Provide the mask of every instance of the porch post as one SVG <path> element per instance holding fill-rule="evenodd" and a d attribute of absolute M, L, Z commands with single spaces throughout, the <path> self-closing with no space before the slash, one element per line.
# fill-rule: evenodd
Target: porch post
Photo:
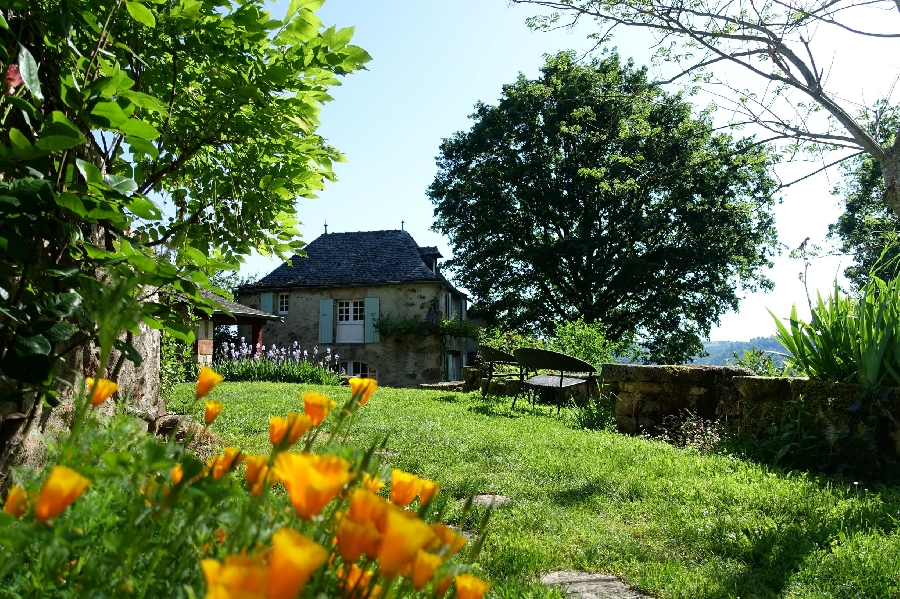
<path fill-rule="evenodd" d="M 262 334 L 263 324 L 262 322 L 254 322 L 252 325 L 252 333 L 251 337 L 253 349 L 253 355 L 259 353 L 263 342 L 263 338 Z"/>

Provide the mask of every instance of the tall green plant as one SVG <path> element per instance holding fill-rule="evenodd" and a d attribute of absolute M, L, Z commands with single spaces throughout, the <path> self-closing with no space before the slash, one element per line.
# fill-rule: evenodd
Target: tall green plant
<path fill-rule="evenodd" d="M 900 278 L 886 282 L 874 275 L 863 285 L 856 299 L 842 293 L 836 283 L 833 293 L 825 301 L 819 293 L 815 305 L 811 305 L 811 319 L 808 324 L 799 319 L 795 304 L 786 325 L 769 311 L 775 319 L 777 332 L 776 337 L 787 351 L 793 367 L 811 378 L 857 383 L 873 391 L 888 386 L 895 387 L 900 385 Z"/>

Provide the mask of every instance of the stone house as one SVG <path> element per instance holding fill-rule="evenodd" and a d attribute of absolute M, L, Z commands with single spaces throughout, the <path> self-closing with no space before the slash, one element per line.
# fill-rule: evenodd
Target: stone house
<path fill-rule="evenodd" d="M 435 247 L 420 247 L 404 229 L 366 232 L 324 234 L 305 247 L 306 257 L 296 256 L 256 282 L 237 288 L 235 299 L 243 305 L 282 317 L 282 322 L 269 321 L 262 328 L 263 343 L 283 347 L 297 342 L 303 349 L 317 346 L 320 352 L 328 348 L 339 357 L 339 368 L 348 375 L 374 377 L 384 386 L 409 387 L 446 380 L 460 380 L 469 341 L 432 332 L 419 323 L 434 323 L 446 318 L 466 321 L 467 296 L 458 290 L 440 273 L 438 261 L 442 256 Z M 380 334 L 377 319 L 404 325 L 402 334 Z M 250 338 L 250 327 L 238 327 L 238 335 Z"/>

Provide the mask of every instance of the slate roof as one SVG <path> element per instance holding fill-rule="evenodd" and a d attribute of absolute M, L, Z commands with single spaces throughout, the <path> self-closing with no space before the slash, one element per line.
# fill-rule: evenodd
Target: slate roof
<path fill-rule="evenodd" d="M 229 312 L 234 316 L 248 316 L 262 319 L 283 321 L 284 319 L 281 317 L 252 308 L 236 302 L 227 300 L 217 296 L 212 297 L 218 302 Z M 226 314 L 218 309 L 214 309 L 214 314 Z"/>
<path fill-rule="evenodd" d="M 431 281 L 445 283 L 454 293 L 462 295 L 442 275 L 433 273 L 426 265 L 421 256 L 428 254 L 440 255 L 436 247 L 420 247 L 407 231 L 401 230 L 331 233 L 322 235 L 305 247 L 307 257 L 294 256 L 289 264 L 283 264 L 255 283 L 242 286 L 237 291 L 248 292 L 269 288 L 288 289 L 302 287 L 336 287 Z"/>

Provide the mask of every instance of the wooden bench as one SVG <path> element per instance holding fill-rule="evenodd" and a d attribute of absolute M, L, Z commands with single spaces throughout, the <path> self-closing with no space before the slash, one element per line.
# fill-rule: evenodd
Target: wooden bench
<path fill-rule="evenodd" d="M 514 351 L 515 358 L 520 367 L 527 371 L 539 372 L 545 370 L 556 371 L 551 374 L 538 374 L 523 381 L 525 388 L 535 392 L 547 390 L 554 390 L 558 396 L 557 402 L 559 415 L 564 399 L 564 391 L 578 385 L 586 383 L 589 390 L 597 370 L 592 365 L 578 358 L 557 352 L 542 349 L 530 348 L 521 348 Z M 588 373 L 587 379 L 567 375 L 576 373 Z M 516 397 L 513 402 L 513 408 L 515 405 Z"/>

